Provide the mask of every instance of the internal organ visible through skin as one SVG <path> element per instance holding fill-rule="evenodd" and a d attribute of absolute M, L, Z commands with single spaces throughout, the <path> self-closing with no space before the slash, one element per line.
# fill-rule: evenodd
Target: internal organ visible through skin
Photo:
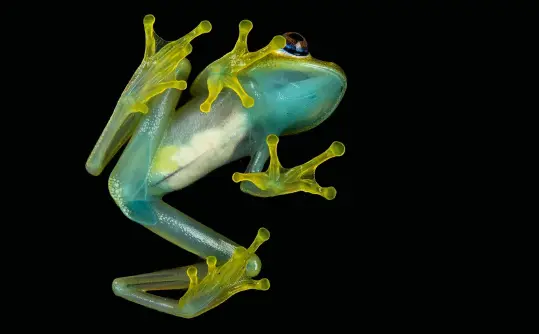
<path fill-rule="evenodd" d="M 247 130 L 247 114 L 240 112 L 232 112 L 229 117 L 225 120 L 221 126 L 205 130 L 192 136 L 188 143 L 177 145 L 171 145 L 160 148 L 154 161 L 154 171 L 158 173 L 167 175 L 165 182 L 167 186 L 176 189 L 181 189 L 229 159 L 230 159 L 236 147 L 246 134 Z"/>

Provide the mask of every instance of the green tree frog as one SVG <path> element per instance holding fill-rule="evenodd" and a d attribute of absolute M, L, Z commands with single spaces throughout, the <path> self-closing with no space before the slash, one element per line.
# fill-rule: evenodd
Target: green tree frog
<path fill-rule="evenodd" d="M 323 153 L 302 165 L 291 168 L 282 167 L 277 155 L 278 136 L 301 133 L 319 125 L 333 113 L 346 91 L 347 82 L 343 70 L 335 63 L 318 60 L 309 54 L 306 40 L 299 33 L 288 33 L 274 37 L 266 47 L 254 52 L 247 51 L 247 37 L 253 25 L 246 19 L 239 24 L 239 37 L 232 51 L 209 65 L 196 77 L 190 87 L 191 99 L 177 108 L 181 92 L 186 89 L 191 66 L 187 57 L 192 51 L 191 40 L 212 30 L 211 22 L 203 21 L 189 33 L 176 41 L 164 41 L 154 31 L 155 16 L 147 14 L 143 21 L 146 42 L 143 60 L 121 95 L 110 119 L 86 162 L 86 170 L 93 175 L 98 176 L 123 145 L 127 144 L 108 180 L 109 193 L 125 216 L 174 244 L 204 259 L 205 263 L 146 274 L 115 279 L 112 284 L 114 293 L 118 296 L 152 309 L 185 318 L 195 317 L 219 305 L 236 293 L 250 289 L 267 290 L 270 284 L 268 279 L 255 279 L 261 269 L 261 260 L 256 254 L 257 248 L 270 237 L 268 229 L 260 228 L 252 244 L 245 248 L 165 203 L 161 198 L 167 193 L 185 188 L 217 168 L 243 157 L 251 156 L 246 172 L 233 174 L 232 179 L 246 193 L 260 197 L 270 197 L 302 191 L 332 199 L 337 195 L 334 187 L 321 187 L 314 178 L 316 167 L 328 159 L 344 154 L 344 145 L 336 141 Z M 187 289 L 179 300 L 153 295 L 149 291 Z M 269 158 L 268 170 L 262 170 Z"/>

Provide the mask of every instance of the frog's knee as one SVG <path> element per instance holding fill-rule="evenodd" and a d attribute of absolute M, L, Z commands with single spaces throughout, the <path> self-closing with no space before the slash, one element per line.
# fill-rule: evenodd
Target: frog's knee
<path fill-rule="evenodd" d="M 122 183 L 113 175 L 111 175 L 108 180 L 108 187 L 109 193 L 112 198 L 117 205 L 120 206 L 123 201 L 123 190 Z"/>
<path fill-rule="evenodd" d="M 114 174 L 109 177 L 108 184 L 108 189 L 110 195 L 118 206 L 123 210 L 126 206 L 133 198 L 134 194 L 132 190 L 132 185 L 123 181 L 122 179 L 117 177 Z"/>
<path fill-rule="evenodd" d="M 149 199 L 140 196 L 140 189 L 144 189 L 140 185 L 129 183 L 125 183 L 112 175 L 109 179 L 108 186 L 109 192 L 114 201 L 128 219 L 144 225 L 154 225 L 157 220 L 154 210 L 153 202 Z"/>
<path fill-rule="evenodd" d="M 112 289 L 115 295 L 120 296 L 126 295 L 127 285 L 123 278 L 116 278 L 112 283 Z"/>
<path fill-rule="evenodd" d="M 262 267 L 262 264 L 260 259 L 256 254 L 252 254 L 252 255 L 247 262 L 245 272 L 248 277 L 253 277 L 257 276 L 260 272 Z"/>

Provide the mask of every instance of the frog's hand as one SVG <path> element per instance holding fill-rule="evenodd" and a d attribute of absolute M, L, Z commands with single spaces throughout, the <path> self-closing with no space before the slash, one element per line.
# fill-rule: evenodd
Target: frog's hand
<path fill-rule="evenodd" d="M 303 164 L 289 169 L 282 167 L 277 156 L 277 151 L 278 137 L 272 134 L 268 136 L 266 140 L 269 152 L 270 160 L 269 166 L 267 172 L 238 173 L 234 173 L 232 177 L 234 182 L 250 182 L 257 187 L 241 188 L 246 189 L 252 195 L 262 197 L 268 197 L 282 195 L 301 191 L 319 195 L 329 200 L 334 199 L 336 195 L 336 191 L 334 187 L 322 187 L 315 181 L 315 173 L 316 169 L 320 164 L 329 159 L 338 156 L 342 156 L 345 151 L 344 143 L 338 142 L 333 142 L 325 152 Z"/>
<path fill-rule="evenodd" d="M 190 318 L 195 317 L 212 309 L 219 305 L 236 293 L 250 289 L 263 290 L 268 290 L 270 285 L 267 279 L 255 280 L 251 278 L 259 274 L 260 268 L 249 268 L 246 264 L 258 262 L 248 260 L 255 255 L 258 247 L 269 238 L 269 231 L 261 227 L 252 245 L 248 249 L 237 247 L 232 257 L 226 262 L 219 266 L 216 257 L 210 255 L 206 261 L 207 267 L 202 264 L 197 264 L 193 266 L 116 279 L 113 283 L 113 289 L 116 295 L 149 308 L 184 318 Z M 148 291 L 165 290 L 179 290 L 187 288 L 187 292 L 178 300 L 158 296 L 148 293 Z M 201 281 L 197 280 L 199 276 L 204 277 Z"/>
<path fill-rule="evenodd" d="M 213 103 L 221 91 L 225 88 L 230 88 L 238 95 L 241 100 L 242 104 L 245 108 L 251 108 L 254 104 L 254 99 L 245 92 L 237 77 L 238 73 L 273 51 L 284 47 L 286 43 L 284 36 L 274 36 L 269 44 L 256 52 L 249 52 L 247 45 L 247 37 L 253 26 L 252 22 L 248 20 L 242 20 L 239 25 L 239 37 L 233 50 L 208 66 L 194 82 L 192 86 L 195 87 L 201 85 L 200 80 L 206 80 L 208 95 L 206 99 L 200 106 L 201 112 L 209 112 Z"/>

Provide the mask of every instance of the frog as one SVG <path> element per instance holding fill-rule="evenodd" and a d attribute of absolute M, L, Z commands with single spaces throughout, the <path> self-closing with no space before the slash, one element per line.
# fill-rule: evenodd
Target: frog
<path fill-rule="evenodd" d="M 315 178 L 316 168 L 326 160 L 344 155 L 345 145 L 336 140 L 322 153 L 303 164 L 289 168 L 283 166 L 278 158 L 277 147 L 280 137 L 302 133 L 320 125 L 334 112 L 344 96 L 347 86 L 346 76 L 340 65 L 314 58 L 309 52 L 307 41 L 300 33 L 292 32 L 274 36 L 265 47 L 251 53 L 247 46 L 247 38 L 254 25 L 250 20 L 242 20 L 239 24 L 239 36 L 232 50 L 203 69 L 191 83 L 187 102 L 180 104 L 180 97 L 185 90 L 192 66 L 187 57 L 192 51 L 192 40 L 213 30 L 210 21 L 202 21 L 190 32 L 175 41 L 164 40 L 154 31 L 155 15 L 149 14 L 143 17 L 145 47 L 143 59 L 121 94 L 111 115 L 88 158 L 85 167 L 90 175 L 99 176 L 114 157 L 123 149 L 109 175 L 108 188 L 111 198 L 127 218 L 204 261 L 190 265 L 144 274 L 115 278 L 111 288 L 116 296 L 154 310 L 187 319 L 199 316 L 223 303 L 237 293 L 249 290 L 267 291 L 271 285 L 268 278 L 257 279 L 263 264 L 255 251 L 271 237 L 268 229 L 260 226 L 250 246 L 245 247 L 183 213 L 163 200 L 163 195 L 186 188 L 218 168 L 243 158 L 250 158 L 246 171 L 233 173 L 232 179 L 245 194 L 266 198 L 301 192 L 317 195 L 331 201 L 336 197 L 336 188 L 319 186 Z M 161 290 L 186 290 L 178 300 L 152 293 Z"/>

